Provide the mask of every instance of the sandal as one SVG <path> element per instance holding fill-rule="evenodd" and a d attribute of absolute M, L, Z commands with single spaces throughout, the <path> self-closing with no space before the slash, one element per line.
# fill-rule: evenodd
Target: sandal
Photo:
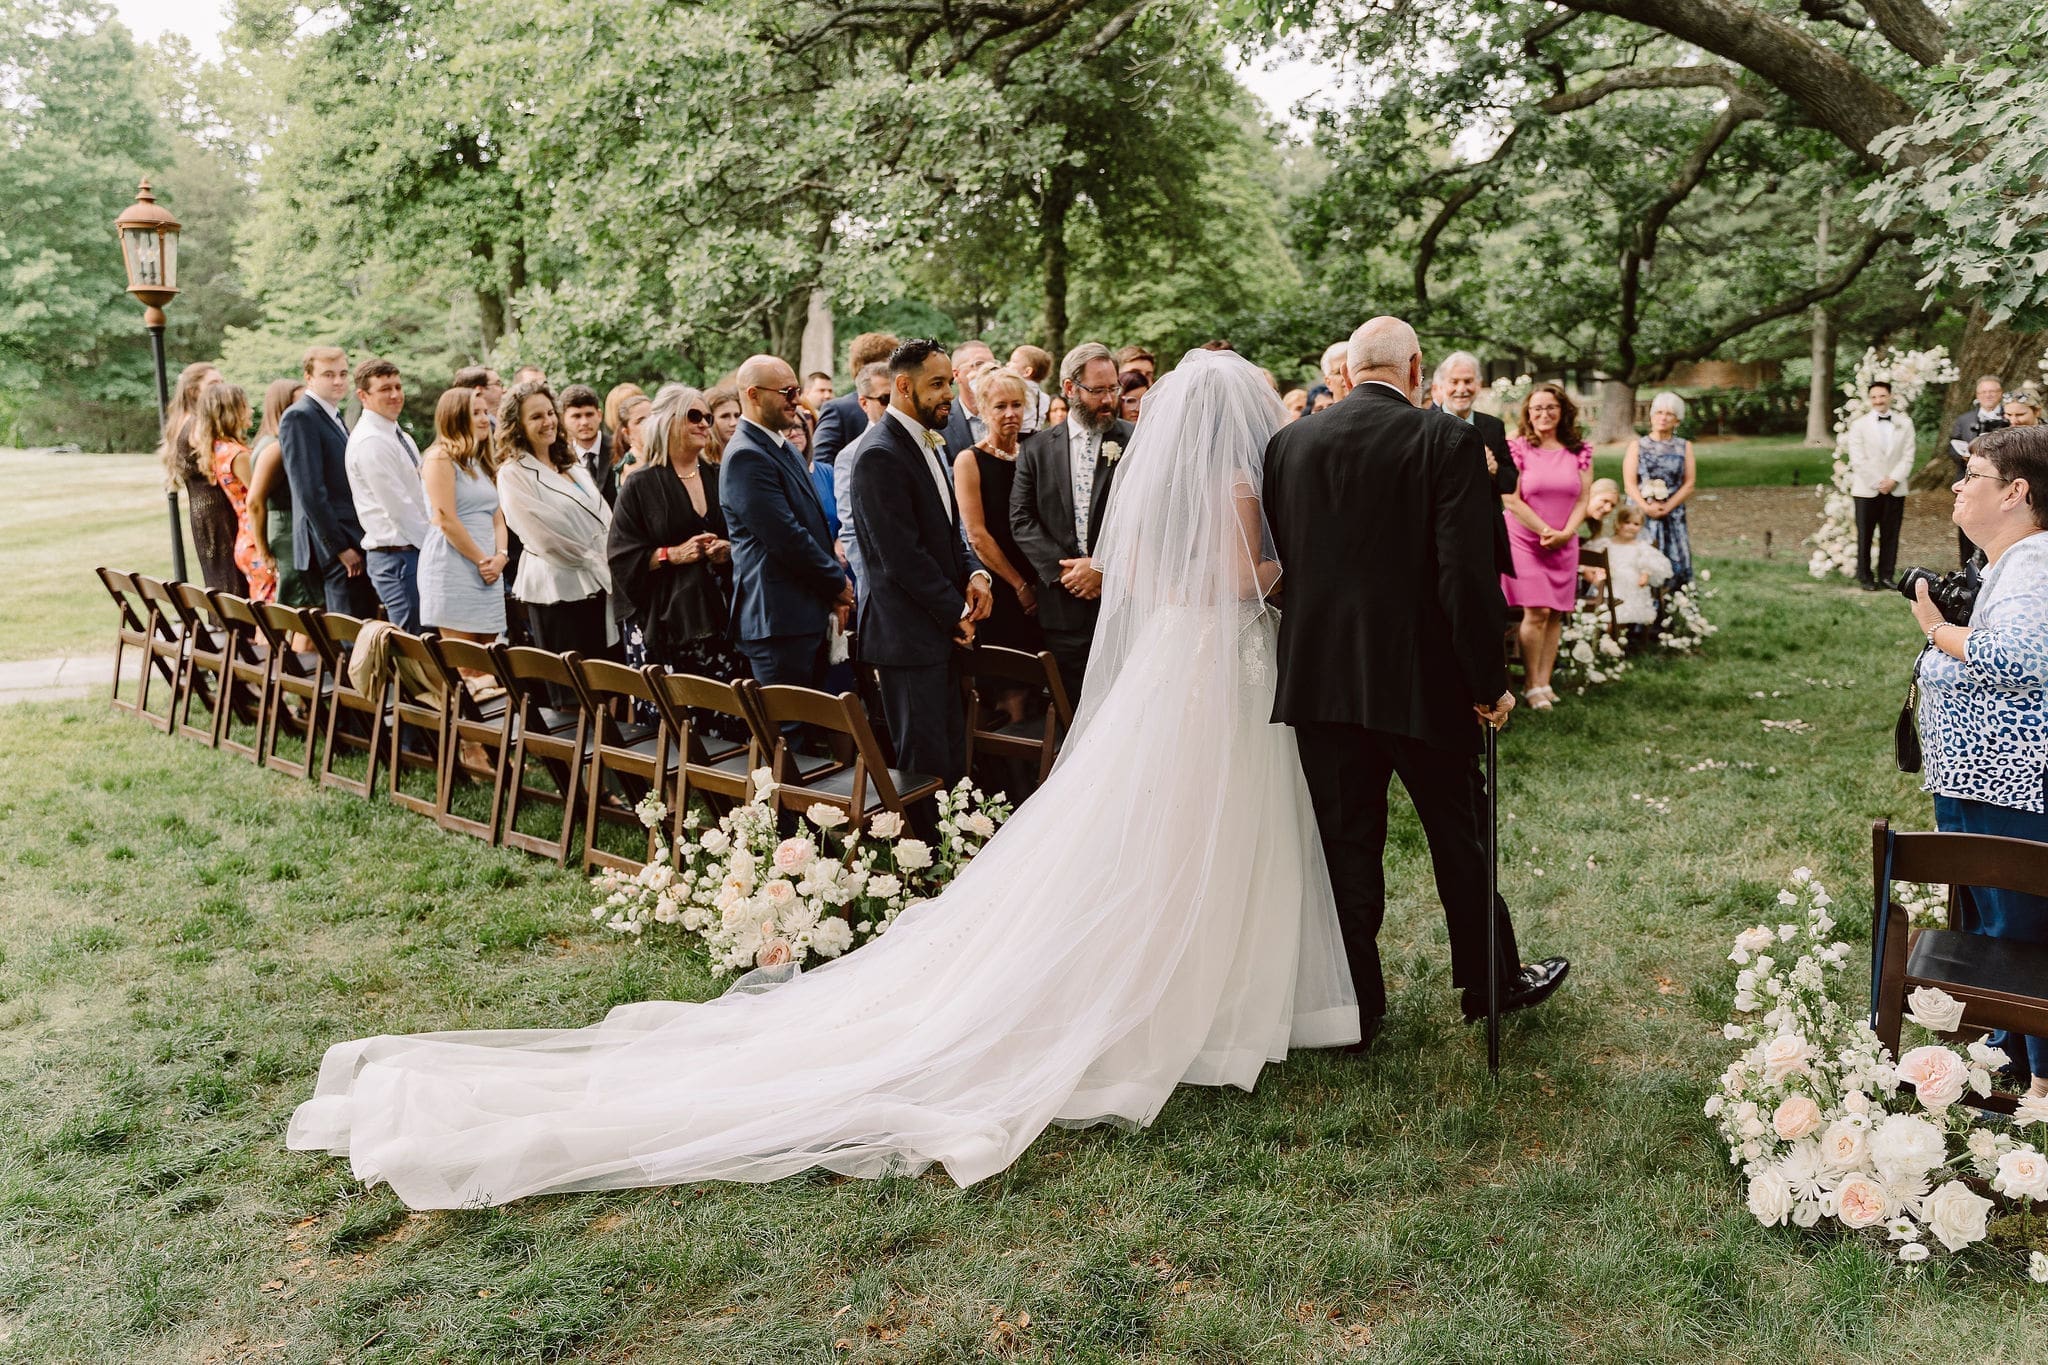
<path fill-rule="evenodd" d="M 1525 701 L 1532 710 L 1546 711 L 1551 709 L 1555 701 L 1554 689 L 1547 687 L 1529 689 L 1525 694 Z"/>

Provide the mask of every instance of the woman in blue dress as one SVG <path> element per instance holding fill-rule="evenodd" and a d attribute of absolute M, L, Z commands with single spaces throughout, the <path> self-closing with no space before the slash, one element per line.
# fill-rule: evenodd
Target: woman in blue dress
<path fill-rule="evenodd" d="M 1624 487 L 1629 500 L 1645 511 L 1645 540 L 1669 560 L 1673 569 L 1668 588 L 1680 588 L 1692 580 L 1693 572 L 1685 505 L 1696 487 L 1696 465 L 1692 443 L 1675 436 L 1686 406 L 1682 398 L 1668 390 L 1653 399 L 1650 418 L 1651 434 L 1630 443 L 1623 460 Z"/>
<path fill-rule="evenodd" d="M 420 552 L 418 574 L 421 624 L 442 634 L 475 642 L 491 642 L 506 631 L 505 573 L 509 564 L 508 533 L 495 484 L 487 432 L 478 430 L 474 416 L 474 390 L 459 387 L 442 393 L 435 412 L 435 442 L 422 454 L 421 477 L 431 523 Z"/>

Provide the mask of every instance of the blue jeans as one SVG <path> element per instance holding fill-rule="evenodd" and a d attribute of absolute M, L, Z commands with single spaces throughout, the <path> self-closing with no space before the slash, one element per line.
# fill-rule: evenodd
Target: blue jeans
<path fill-rule="evenodd" d="M 1970 887 L 1962 927 L 1967 931 L 2034 944 L 2048 945 L 2048 897 L 1996 888 Z M 2048 843 L 2048 813 L 2027 811 L 1974 800 L 1937 795 L 1934 799 L 1936 826 L 1939 831 L 2000 836 Z M 2002 1048 L 2037 1077 L 2048 1076 L 2048 1037 L 2017 1037 L 2001 1030 L 1990 1035 L 1989 1045 Z"/>
<path fill-rule="evenodd" d="M 397 549 L 366 549 L 367 574 L 391 623 L 404 632 L 416 634 L 419 628 L 419 599 L 416 579 L 419 554 L 417 548 Z"/>

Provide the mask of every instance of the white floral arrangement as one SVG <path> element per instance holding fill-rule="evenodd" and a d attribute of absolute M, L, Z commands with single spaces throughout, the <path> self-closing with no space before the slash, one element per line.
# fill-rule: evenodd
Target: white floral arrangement
<path fill-rule="evenodd" d="M 657 856 L 635 874 L 609 870 L 592 881 L 605 898 L 590 911 L 592 918 L 617 933 L 639 936 L 652 924 L 701 939 L 714 975 L 837 957 L 882 934 L 908 908 L 937 895 L 975 855 L 1012 811 L 1002 794 L 985 795 L 966 780 L 937 794 L 937 846 L 910 836 L 901 815 L 884 811 L 853 831 L 843 810 L 817 803 L 805 811 L 798 832 L 785 838 L 779 831 L 772 772 L 764 767 L 751 774 L 750 799 L 698 834 L 695 811 L 685 818 L 686 840 L 672 850 L 663 834 L 669 810 L 651 794 L 636 807 L 640 820 L 656 834 Z"/>
<path fill-rule="evenodd" d="M 1944 884 L 1893 882 L 1892 887 L 1892 901 L 1906 911 L 1910 925 L 1943 928 L 1947 928 L 1947 908 L 1950 888 Z"/>
<path fill-rule="evenodd" d="M 1559 676 L 1575 682 L 1574 692 L 1582 696 L 1588 687 L 1613 681 L 1629 670 L 1631 663 L 1620 641 L 1608 633 L 1608 614 L 1603 604 L 1591 599 L 1580 601 L 1570 616 L 1562 623 L 1556 669 Z"/>
<path fill-rule="evenodd" d="M 1825 1220 L 1893 1247 L 1908 1265 L 1975 1246 L 2023 1255 L 2031 1278 L 2048 1284 L 2048 1226 L 2040 1216 L 2048 1195 L 2048 1160 L 2040 1148 L 2048 1133 L 2048 1099 L 2022 1099 L 2013 1124 L 1992 1126 L 1963 1102 L 1967 1093 L 1986 1096 L 2006 1055 L 1978 1040 L 1961 1049 L 1937 1042 L 1911 1048 L 1895 1061 L 1877 1039 L 1862 1011 L 1844 1005 L 1860 983 L 1860 955 L 1833 936 L 1832 899 L 1807 868 L 1799 868 L 1777 898 L 1788 918 L 1776 925 L 1759 924 L 1738 934 L 1729 958 L 1740 968 L 1726 1039 L 1746 1045 L 1705 1105 L 1747 1180 L 1747 1207 L 1763 1226 L 1814 1227 Z M 1960 1025 L 1963 1005 L 1937 989 L 1919 988 L 1909 997 L 1910 1021 L 1934 1034 L 1953 1032 Z"/>
<path fill-rule="evenodd" d="M 1849 426 L 1868 410 L 1868 385 L 1881 380 L 1892 384 L 1894 411 L 1907 412 L 1929 384 L 1953 382 L 1959 374 L 1945 347 L 1938 346 L 1925 350 L 1909 351 L 1892 348 L 1881 355 L 1874 347 L 1866 350 L 1851 380 L 1843 385 L 1844 403 L 1837 408 L 1831 485 L 1816 486 L 1816 496 L 1823 498 L 1820 527 L 1807 542 L 1813 549 L 1808 572 L 1819 580 L 1835 574 L 1853 577 L 1856 567 L 1856 543 L 1846 436 Z"/>
<path fill-rule="evenodd" d="M 1504 419 L 1515 412 L 1534 386 L 1533 378 L 1526 373 L 1511 380 L 1505 377 L 1498 378 L 1489 385 L 1487 391 L 1494 403 L 1494 414 Z"/>
<path fill-rule="evenodd" d="M 1709 637 L 1717 633 L 1720 628 L 1708 619 L 1702 605 L 1705 600 L 1715 597 L 1718 591 L 1711 586 L 1711 570 L 1702 568 L 1692 583 L 1673 590 L 1665 595 L 1663 613 L 1658 622 L 1657 644 L 1662 648 L 1675 653 L 1692 653 L 1698 651 Z"/>
<path fill-rule="evenodd" d="M 1671 496 L 1671 488 L 1664 479 L 1652 478 L 1639 482 L 1639 491 L 1644 499 L 1650 501 L 1661 501 Z"/>

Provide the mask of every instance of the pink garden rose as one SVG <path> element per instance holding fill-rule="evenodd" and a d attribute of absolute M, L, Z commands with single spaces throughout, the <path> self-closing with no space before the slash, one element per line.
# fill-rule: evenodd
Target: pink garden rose
<path fill-rule="evenodd" d="M 1929 1045 L 1910 1050 L 1900 1060 L 1898 1071 L 1901 1082 L 1913 1087 L 1922 1103 L 1930 1110 L 1940 1112 L 1960 1099 L 1967 1083 L 1968 1067 L 1953 1051 L 1943 1046 Z"/>
<path fill-rule="evenodd" d="M 817 854 L 816 845 L 808 838 L 797 836 L 782 841 L 774 850 L 773 861 L 778 870 L 788 873 L 800 872 Z"/>
<path fill-rule="evenodd" d="M 776 937 L 765 942 L 756 955 L 755 964 L 757 968 L 768 968 L 786 964 L 792 959 L 791 945 L 784 938 Z"/>
<path fill-rule="evenodd" d="M 1822 1114 L 1817 1104 L 1809 1097 L 1802 1095 L 1793 1095 L 1781 1102 L 1773 1114 L 1772 1125 L 1777 1136 L 1788 1141 L 1800 1139 L 1815 1131 L 1822 1123 Z"/>
<path fill-rule="evenodd" d="M 1836 1190 L 1837 1217 L 1842 1224 L 1854 1230 L 1873 1226 L 1884 1220 L 1889 1211 L 1886 1192 L 1878 1182 L 1864 1174 L 1856 1173 L 1845 1178 Z"/>
<path fill-rule="evenodd" d="M 1805 1072 L 1813 1051 L 1803 1038 L 1796 1034 L 1784 1034 L 1773 1039 L 1766 1045 L 1764 1060 L 1765 1077 L 1773 1083 L 1780 1082 L 1791 1075 Z"/>

